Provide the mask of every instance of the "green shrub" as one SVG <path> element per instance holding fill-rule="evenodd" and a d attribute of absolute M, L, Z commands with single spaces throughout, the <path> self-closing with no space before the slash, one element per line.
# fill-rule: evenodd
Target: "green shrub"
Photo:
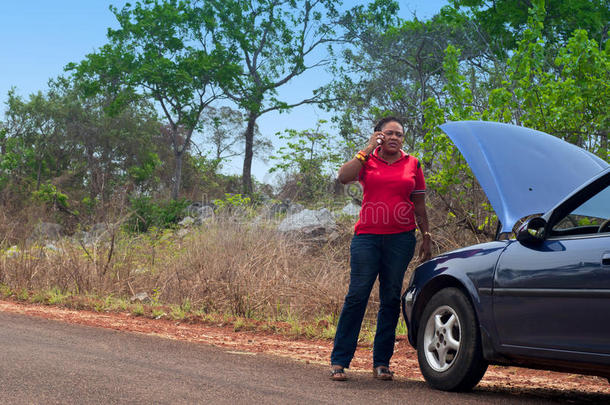
<path fill-rule="evenodd" d="M 178 223 L 183 217 L 185 208 L 191 203 L 186 199 L 159 201 L 153 201 L 151 197 L 134 197 L 130 199 L 130 207 L 133 213 L 130 219 L 127 223 L 128 230 L 135 232 L 146 232 L 152 227 L 162 229 L 171 227 Z"/>

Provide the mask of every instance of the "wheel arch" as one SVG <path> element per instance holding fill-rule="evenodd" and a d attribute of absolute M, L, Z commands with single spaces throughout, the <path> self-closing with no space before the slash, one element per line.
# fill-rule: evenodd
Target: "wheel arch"
<path fill-rule="evenodd" d="M 420 319 L 427 304 L 434 294 L 443 289 L 453 287 L 459 289 L 466 297 L 473 308 L 478 325 L 479 323 L 477 309 L 473 302 L 471 295 L 467 287 L 458 279 L 449 275 L 441 275 L 429 281 L 418 295 L 415 305 L 413 309 L 412 324 L 413 331 L 412 332 L 415 347 L 417 344 L 417 337 Z"/>

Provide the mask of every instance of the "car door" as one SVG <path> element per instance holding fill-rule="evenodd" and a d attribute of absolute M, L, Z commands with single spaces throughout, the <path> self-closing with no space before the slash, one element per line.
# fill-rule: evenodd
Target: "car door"
<path fill-rule="evenodd" d="M 571 360 L 599 360 L 604 363 L 610 363 L 610 230 L 605 221 L 610 217 L 610 175 L 606 175 L 593 182 L 555 209 L 548 222 L 546 231 L 549 236 L 541 243 L 534 245 L 525 245 L 516 241 L 510 244 L 499 259 L 494 279 L 493 303 L 496 328 L 501 346 L 508 351 Z"/>

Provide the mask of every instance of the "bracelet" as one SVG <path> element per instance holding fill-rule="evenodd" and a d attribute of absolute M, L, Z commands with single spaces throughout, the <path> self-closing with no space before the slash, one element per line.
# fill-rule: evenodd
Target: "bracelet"
<path fill-rule="evenodd" d="M 368 160 L 369 156 L 362 151 L 360 151 L 355 155 L 354 159 L 355 158 L 363 163 L 364 163 Z"/>

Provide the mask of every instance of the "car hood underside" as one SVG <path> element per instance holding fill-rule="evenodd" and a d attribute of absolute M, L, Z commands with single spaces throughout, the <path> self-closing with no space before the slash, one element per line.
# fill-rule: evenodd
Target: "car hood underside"
<path fill-rule="evenodd" d="M 462 121 L 443 124 L 439 127 L 448 135 L 463 155 L 486 194 L 501 223 L 500 233 L 510 232 L 517 221 L 525 216 L 546 212 L 576 188 L 609 166 L 607 162 L 585 150 L 546 133 L 523 127 L 502 123 L 479 121 Z"/>

